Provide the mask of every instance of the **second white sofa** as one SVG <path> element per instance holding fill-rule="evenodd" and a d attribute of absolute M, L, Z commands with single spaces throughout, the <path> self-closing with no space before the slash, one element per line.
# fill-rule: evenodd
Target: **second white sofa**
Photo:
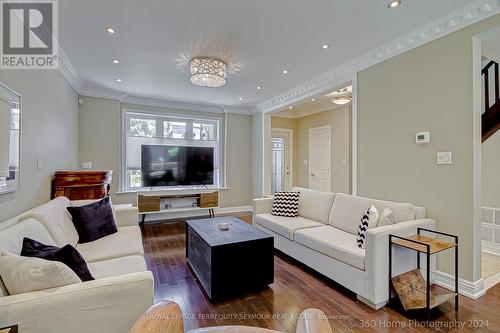
<path fill-rule="evenodd" d="M 416 234 L 418 227 L 435 230 L 435 221 L 426 217 L 425 208 L 408 203 L 400 203 L 385 201 L 338 193 L 323 192 L 304 188 L 296 188 L 292 190 L 300 192 L 299 207 L 299 216 L 291 218 L 271 215 L 273 198 L 254 199 L 254 226 L 274 236 L 274 247 L 356 293 L 358 299 L 376 309 L 385 305 L 388 299 L 389 287 L 388 259 L 389 255 L 388 234 L 407 236 Z M 364 249 L 358 247 L 356 237 L 361 216 L 373 204 L 380 213 L 386 208 L 391 208 L 399 223 L 368 229 Z M 416 259 L 415 253 L 401 248 L 395 248 L 393 257 L 394 275 L 415 267 Z"/>
<path fill-rule="evenodd" d="M 126 206 L 113 207 L 119 232 L 86 244 L 78 244 L 78 235 L 66 208 L 71 204 L 67 198 L 60 197 L 0 224 L 0 250 L 20 255 L 23 237 L 28 237 L 48 245 L 62 246 L 70 244 L 76 247 L 86 260 L 90 271 L 95 280 L 44 290 L 14 295 L 9 295 L 0 278 L 0 327 L 19 325 L 19 331 L 25 333 L 49 333 L 60 332 L 83 333 L 127 333 L 134 323 L 153 303 L 153 275 L 147 269 L 145 262 L 140 229 L 138 225 L 137 208 Z"/>

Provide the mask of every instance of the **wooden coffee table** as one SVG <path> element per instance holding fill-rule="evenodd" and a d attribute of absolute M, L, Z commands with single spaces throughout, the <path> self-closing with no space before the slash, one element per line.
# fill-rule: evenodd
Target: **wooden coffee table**
<path fill-rule="evenodd" d="M 222 217 L 208 219 L 188 220 L 186 231 L 186 253 L 187 261 L 202 285 L 209 298 L 216 301 L 240 294 L 261 289 L 274 282 L 274 238 L 235 217 Z M 229 230 L 219 230 L 218 225 L 221 221 L 229 224 Z"/>

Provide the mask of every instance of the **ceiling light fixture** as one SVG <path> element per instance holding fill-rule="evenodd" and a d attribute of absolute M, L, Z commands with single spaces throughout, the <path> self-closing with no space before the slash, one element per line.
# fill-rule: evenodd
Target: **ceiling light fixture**
<path fill-rule="evenodd" d="M 257 90 L 261 90 L 263 88 L 261 86 L 257 86 Z"/>
<path fill-rule="evenodd" d="M 120 83 L 121 81 L 122 83 L 122 79 L 118 78 L 116 78 L 115 81 Z"/>
<path fill-rule="evenodd" d="M 243 98 L 241 97 L 239 97 L 239 101 L 243 101 Z"/>
<path fill-rule="evenodd" d="M 119 64 L 121 62 L 119 60 L 115 59 L 114 59 L 111 61 L 115 64 Z"/>
<path fill-rule="evenodd" d="M 227 65 L 221 60 L 215 58 L 207 57 L 196 57 L 191 60 L 189 65 L 190 67 L 191 79 L 190 79 L 193 84 L 204 87 L 220 87 L 226 84 L 227 72 Z"/>
<path fill-rule="evenodd" d="M 105 29 L 110 35 L 114 35 L 116 32 L 117 31 L 113 28 L 109 26 L 110 27 L 106 27 Z"/>
<path fill-rule="evenodd" d="M 289 109 L 293 109 L 293 106 L 289 106 Z"/>
<path fill-rule="evenodd" d="M 315 102 L 317 100 L 314 98 L 310 100 L 313 102 Z"/>
<path fill-rule="evenodd" d="M 401 5 L 401 0 L 391 0 L 387 6 L 387 7 L 391 9 L 394 8 L 395 8 Z"/>
<path fill-rule="evenodd" d="M 288 74 L 289 72 L 289 71 L 285 69 L 285 71 L 284 69 L 282 73 L 284 74 Z"/>
<path fill-rule="evenodd" d="M 329 48 L 329 44 L 323 44 L 322 47 L 322 49 L 328 49 Z"/>
<path fill-rule="evenodd" d="M 344 105 L 350 103 L 352 100 L 352 92 L 347 88 L 343 88 L 338 92 L 336 91 L 332 93 L 333 99 L 331 99 L 332 102 L 338 105 Z"/>

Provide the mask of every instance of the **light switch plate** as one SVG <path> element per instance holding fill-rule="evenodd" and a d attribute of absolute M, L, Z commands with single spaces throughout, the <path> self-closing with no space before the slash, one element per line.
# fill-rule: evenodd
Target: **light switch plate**
<path fill-rule="evenodd" d="M 308 160 L 303 160 L 303 164 L 306 165 L 308 165 Z"/>
<path fill-rule="evenodd" d="M 37 164 L 37 169 L 39 170 L 43 169 L 44 165 L 44 161 L 43 158 L 37 158 L 36 162 Z"/>
<path fill-rule="evenodd" d="M 452 152 L 438 152 L 436 161 L 438 165 L 448 165 L 452 164 Z"/>

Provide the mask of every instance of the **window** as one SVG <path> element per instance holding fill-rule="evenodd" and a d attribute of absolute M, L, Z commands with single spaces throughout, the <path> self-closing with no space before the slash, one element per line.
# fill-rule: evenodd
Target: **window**
<path fill-rule="evenodd" d="M 142 178 L 141 169 L 141 145 L 149 145 L 180 146 L 195 147 L 209 147 L 214 148 L 214 186 L 221 186 L 221 172 L 222 159 L 219 138 L 220 119 L 216 118 L 192 118 L 124 110 L 123 115 L 123 123 L 125 127 L 124 134 L 123 150 L 122 183 L 122 190 L 127 191 L 132 191 L 141 189 Z"/>

